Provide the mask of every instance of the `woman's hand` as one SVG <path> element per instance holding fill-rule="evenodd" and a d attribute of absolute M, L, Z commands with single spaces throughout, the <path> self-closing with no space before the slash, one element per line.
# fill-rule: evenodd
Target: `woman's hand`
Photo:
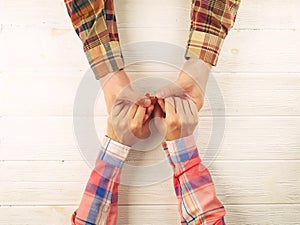
<path fill-rule="evenodd" d="M 147 108 L 140 106 L 136 104 L 132 104 L 129 102 L 120 102 L 112 108 L 112 112 L 108 119 L 107 134 L 109 137 L 118 142 L 128 146 L 131 146 L 138 142 L 141 139 L 145 139 L 150 135 L 149 124 L 151 118 L 149 116 L 145 122 L 145 116 L 147 112 Z"/>
<path fill-rule="evenodd" d="M 168 97 L 164 100 L 159 98 L 156 105 L 155 103 L 154 114 L 155 120 L 155 124 L 160 133 L 164 134 L 167 141 L 175 140 L 184 137 L 188 136 L 193 134 L 195 128 L 198 123 L 198 114 L 197 109 L 195 105 L 192 100 L 186 97 Z"/>

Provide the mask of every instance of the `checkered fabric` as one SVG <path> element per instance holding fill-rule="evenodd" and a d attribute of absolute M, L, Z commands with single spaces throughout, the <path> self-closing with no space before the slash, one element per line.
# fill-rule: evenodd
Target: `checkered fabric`
<path fill-rule="evenodd" d="M 113 0 L 64 0 L 75 31 L 80 38 L 83 44 L 84 51 L 97 79 L 99 79 L 109 73 L 124 68 L 124 62 L 120 46 L 114 8 Z M 234 23 L 240 0 L 193 0 L 191 7 L 191 22 L 190 31 L 185 58 L 199 58 L 212 65 L 216 65 L 222 44 L 224 39 Z"/>
<path fill-rule="evenodd" d="M 173 141 L 163 142 L 163 148 L 174 171 L 174 186 L 178 201 L 178 207 L 182 224 L 191 225 L 224 225 L 225 208 L 217 198 L 212 179 L 208 170 L 202 163 L 192 135 Z M 95 168 L 92 172 L 85 190 L 79 207 L 72 216 L 72 225 L 116 225 L 118 212 L 118 189 L 120 178 L 121 169 L 126 158 L 129 152 L 130 148 L 112 140 L 112 139 L 105 137 L 101 151 L 97 159 Z"/>
<path fill-rule="evenodd" d="M 78 209 L 74 213 L 72 217 L 72 225 L 115 225 L 117 220 L 118 208 L 118 189 L 120 178 L 121 169 L 126 158 L 129 152 L 130 148 L 115 141 L 105 136 L 100 153 L 96 161 L 95 167 L 91 174 Z"/>
<path fill-rule="evenodd" d="M 201 162 L 193 136 L 193 135 L 172 141 L 168 141 L 162 145 L 173 169 L 174 173 L 173 179 L 175 191 L 178 201 L 178 207 L 181 220 L 181 224 L 190 225 L 225 225 L 224 217 L 225 215 L 225 210 L 222 204 L 217 198 L 212 178 L 208 170 Z"/>

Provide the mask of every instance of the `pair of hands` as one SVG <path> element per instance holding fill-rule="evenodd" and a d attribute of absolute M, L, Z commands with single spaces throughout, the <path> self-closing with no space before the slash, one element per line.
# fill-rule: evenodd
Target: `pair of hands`
<path fill-rule="evenodd" d="M 186 132 L 191 128 L 195 128 L 194 122 L 198 120 L 192 117 L 202 108 L 204 100 L 204 95 L 209 73 L 212 66 L 199 59 L 188 59 L 184 65 L 177 79 L 174 84 L 163 88 L 156 93 L 158 100 L 156 101 L 153 97 L 147 96 L 145 97 L 131 89 L 130 85 L 130 81 L 124 70 L 120 70 L 107 76 L 101 81 L 108 111 L 110 116 L 108 120 L 108 135 L 114 139 L 127 145 L 133 145 L 138 139 L 145 138 L 150 135 L 149 126 L 150 119 L 154 118 L 156 128 L 165 136 L 167 140 L 172 140 L 192 134 L 192 132 Z M 196 112 L 192 106 L 196 106 Z M 143 121 L 141 119 L 143 114 Z"/>
<path fill-rule="evenodd" d="M 167 141 L 173 140 L 193 134 L 193 132 L 198 122 L 198 112 L 196 107 L 192 100 L 186 96 L 176 97 L 178 96 L 168 97 L 164 99 L 147 96 L 151 103 L 148 107 L 144 107 L 143 105 L 133 104 L 131 102 L 118 99 L 112 110 L 112 112 L 108 119 L 107 134 L 112 139 L 124 144 L 124 145 L 131 146 L 138 142 L 139 140 L 147 138 L 151 135 L 149 127 L 150 120 L 154 118 L 154 123 L 157 130 L 163 135 L 164 135 Z"/>

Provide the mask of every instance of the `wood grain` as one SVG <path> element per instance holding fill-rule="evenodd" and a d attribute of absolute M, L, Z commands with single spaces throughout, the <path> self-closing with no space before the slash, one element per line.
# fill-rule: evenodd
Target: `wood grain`
<path fill-rule="evenodd" d="M 77 69 L 85 72 L 89 66 L 82 50 L 82 45 L 79 39 L 73 30 L 69 29 L 43 28 L 37 29 L 34 27 L 4 27 L 1 34 L 4 43 L 14 43 L 14 48 L 18 50 L 18 54 L 11 50 L 9 45 L 2 46 L 5 56 L 4 70 L 24 71 L 29 70 L 61 72 L 67 69 Z M 255 73 L 273 73 L 300 72 L 300 59 L 298 55 L 300 49 L 300 45 L 295 45 L 300 38 L 300 30 L 233 30 L 228 36 L 222 49 L 218 65 L 214 70 L 216 72 L 235 73 L 240 72 Z M 133 63 L 127 70 L 130 71 L 177 71 L 169 65 L 166 69 L 165 63 L 171 61 L 173 67 L 180 66 L 180 63 L 183 59 L 188 33 L 184 30 L 176 29 L 154 28 L 119 28 L 123 52 L 126 64 Z M 178 54 L 170 54 L 169 51 L 161 51 L 161 46 L 156 44 L 153 46 L 145 46 L 146 41 L 158 42 L 165 46 L 171 46 L 172 51 L 178 52 Z M 149 59 L 156 61 L 156 63 L 149 63 Z M 142 43 L 142 46 L 138 46 L 137 43 Z M 18 39 L 22 36 L 22 42 Z M 141 60 L 143 63 L 136 63 Z M 285 44 L 281 44 L 283 39 Z"/>
<path fill-rule="evenodd" d="M 115 1 L 118 24 L 120 28 L 127 27 L 163 27 L 188 28 L 189 20 L 189 15 L 191 0 L 176 1 L 168 0 L 163 1 L 155 0 L 151 1 L 141 0 L 137 2 L 134 0 L 117 0 Z M 300 7 L 297 0 L 282 1 L 278 0 L 267 0 L 263 1 L 253 0 L 243 0 L 241 4 L 237 18 L 235 28 L 242 29 L 295 29 L 300 27 L 300 14 L 299 16 Z M 36 25 L 34 26 L 70 27 L 71 25 L 65 6 L 62 0 L 46 0 L 39 2 L 31 0 L 26 2 L 14 1 L 6 1 L 4 5 L 3 20 L 0 22 L 7 25 L 29 26 Z M 18 16 L 15 16 L 15 12 L 18 12 Z"/>
<path fill-rule="evenodd" d="M 293 205 L 282 205 L 225 205 L 227 211 L 226 224 L 232 225 L 239 224 L 274 224 L 297 225 L 300 218 L 299 214 L 300 206 L 299 204 Z M 54 225 L 59 224 L 69 224 L 71 215 L 76 208 L 76 206 L 23 206 L 19 207 L 1 207 L 0 214 L 0 224 L 32 225 L 40 225 L 46 220 L 48 224 Z M 159 222 L 160 224 L 169 225 L 179 224 L 179 217 L 177 211 L 177 206 L 173 205 L 151 206 L 144 205 L 146 206 L 120 206 L 119 209 L 118 225 L 138 225 L 142 224 L 146 225 L 155 225 Z M 156 221 L 152 221 L 154 217 Z M 11 217 L 6 216 L 11 214 Z"/>
<path fill-rule="evenodd" d="M 273 160 L 280 159 L 285 160 L 300 159 L 300 153 L 299 149 L 300 141 L 299 137 L 300 131 L 300 117 L 226 117 L 225 120 L 226 125 L 222 142 L 218 149 L 208 148 L 212 127 L 211 118 L 205 117 L 200 117 L 200 123 L 195 134 L 196 136 L 199 150 L 202 156 L 207 152 L 212 151 L 217 151 L 219 160 L 257 160 L 261 159 L 268 160 Z M 1 143 L 0 160 L 41 160 L 45 161 L 62 160 L 83 160 L 74 132 L 73 118 L 69 117 L 2 117 L 0 120 L 0 137 Z M 162 160 L 165 156 L 159 147 L 152 151 L 145 152 L 133 151 L 129 156 L 130 161 Z M 100 140 L 105 133 L 106 121 L 106 117 L 98 117 L 94 120 L 97 125 L 97 133 Z M 214 119 L 216 120 L 221 119 L 223 117 Z"/>
<path fill-rule="evenodd" d="M 224 42 L 218 65 L 210 77 L 217 82 L 217 86 L 209 86 L 204 107 L 200 114 L 200 122 L 196 136 L 200 154 L 204 157 L 211 152 L 218 153 L 213 163 L 206 161 L 216 184 L 217 192 L 227 211 L 226 224 L 254 224 L 261 225 L 270 224 L 298 225 L 300 220 L 300 163 L 300 44 L 300 5 L 298 0 L 281 1 L 277 0 L 242 0 L 235 25 Z M 42 224 L 63 225 L 70 223 L 70 216 L 78 205 L 91 169 L 84 161 L 74 134 L 73 113 L 74 101 L 80 82 L 89 67 L 82 49 L 82 44 L 73 29 L 63 0 L 23 1 L 5 0 L 0 2 L 0 198 L 0 225 L 38 225 Z M 125 67 L 132 80 L 152 77 L 163 81 L 175 79 L 182 60 L 188 35 L 191 0 L 151 0 L 115 0 L 117 18 L 123 52 L 126 62 L 144 61 Z M 170 225 L 179 224 L 176 201 L 170 178 L 160 183 L 143 187 L 120 186 L 119 225 Z M 131 151 L 126 164 L 142 167 L 164 159 L 163 151 L 159 147 L 149 152 Z M 106 112 L 101 93 L 94 106 L 96 131 L 100 138 L 105 134 Z M 224 122 L 226 127 L 219 147 L 210 147 L 209 141 L 213 135 L 213 122 Z M 136 44 L 148 41 L 164 42 L 163 47 L 172 45 L 180 49 L 178 58 L 156 45 L 144 50 Z M 146 79 L 142 85 L 145 91 L 154 89 Z M 219 104 L 216 87 L 220 89 L 224 104 Z M 166 59 L 177 60 L 172 65 L 165 64 Z M 137 49 L 127 49 L 128 45 Z M 157 60 L 151 62 L 146 59 Z"/>
<path fill-rule="evenodd" d="M 224 204 L 296 204 L 300 203 L 300 195 L 299 188 L 300 182 L 298 178 L 300 175 L 299 160 L 245 160 L 237 161 L 216 161 L 210 164 L 209 168 L 216 185 L 217 192 L 219 197 Z M 11 162 L 5 161 L 0 163 L 1 170 L 6 172 L 1 174 L 0 180 L 2 184 L 0 188 L 1 193 L 0 202 L 4 205 L 41 205 L 78 204 L 86 182 L 91 171 L 88 165 L 82 161 L 75 161 L 53 162 L 49 161 L 43 162 L 28 161 L 22 162 Z M 125 186 L 120 186 L 120 204 L 176 204 L 176 199 L 173 188 L 171 178 L 169 180 L 152 185 L 139 187 Z M 129 175 L 134 178 L 139 172 L 135 171 Z M 142 171 L 143 165 L 139 165 Z"/>
<path fill-rule="evenodd" d="M 206 97 L 204 106 L 200 113 L 200 116 L 209 116 L 213 115 L 218 116 L 285 116 L 289 115 L 300 116 L 300 104 L 296 104 L 300 101 L 300 73 L 277 73 L 273 74 L 255 73 L 213 73 L 208 84 Z M 0 110 L 0 115 L 27 116 L 69 116 L 73 115 L 74 102 L 77 93 L 79 93 L 78 88 L 84 73 L 82 72 L 65 71 L 55 72 L 25 72 L 21 73 L 5 72 L 0 79 L 0 97 L 1 101 Z M 144 77 L 144 81 L 139 82 L 139 86 L 142 87 L 142 93 L 151 90 L 158 90 L 165 81 L 173 81 L 177 78 L 177 73 L 167 72 L 133 72 L 128 74 L 133 80 Z M 96 116 L 102 116 L 107 115 L 103 95 L 99 86 L 99 96 L 96 102 L 96 96 L 89 95 L 87 90 L 83 89 L 84 96 L 95 99 L 95 108 L 94 112 Z M 90 83 L 97 82 L 91 79 Z M 83 112 L 81 115 L 89 115 Z"/>

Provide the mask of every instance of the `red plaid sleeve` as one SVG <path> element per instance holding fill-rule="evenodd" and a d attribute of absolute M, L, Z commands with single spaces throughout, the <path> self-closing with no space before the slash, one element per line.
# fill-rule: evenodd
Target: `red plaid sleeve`
<path fill-rule="evenodd" d="M 232 27 L 235 21 L 237 11 L 240 4 L 240 0 L 193 0 L 191 10 L 191 22 L 189 38 L 187 45 L 187 50 L 185 55 L 186 59 L 193 58 L 199 58 L 208 63 L 212 65 L 216 65 L 217 63 L 219 54 L 224 40 L 228 32 Z"/>
<path fill-rule="evenodd" d="M 112 140 L 111 138 L 105 137 L 103 142 L 101 151 L 98 158 L 97 158 L 95 167 L 91 174 L 79 206 L 72 216 L 72 225 L 98 225 L 102 224 L 109 225 L 115 225 L 117 220 L 118 208 L 118 189 L 120 178 L 121 169 L 126 158 L 129 152 L 130 148 Z"/>
<path fill-rule="evenodd" d="M 174 173 L 173 181 L 178 201 L 178 207 L 182 224 L 195 225 L 224 225 L 225 210 L 222 204 L 217 198 L 212 178 L 208 170 L 201 162 L 196 145 L 195 144 L 193 135 L 173 141 L 168 141 L 163 143 L 163 147 L 173 169 Z"/>
<path fill-rule="evenodd" d="M 109 73 L 124 68 L 124 62 L 120 47 L 115 13 L 114 12 L 114 7 L 113 0 L 64 0 L 65 3 L 74 28 L 77 34 L 80 38 L 83 44 L 84 51 L 97 79 L 99 79 Z"/>

